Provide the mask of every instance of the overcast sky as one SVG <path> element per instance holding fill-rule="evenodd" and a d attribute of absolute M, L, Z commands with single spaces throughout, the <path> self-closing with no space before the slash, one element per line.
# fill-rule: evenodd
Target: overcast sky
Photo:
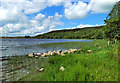
<path fill-rule="evenodd" d="M 79 28 L 93 26 L 104 25 L 104 20 L 116 2 L 120 1 L 120 0 L 0 0 L 0 36 L 23 36 L 28 35 L 32 36 L 44 33 L 49 31 L 63 29 L 75 28 Z"/>

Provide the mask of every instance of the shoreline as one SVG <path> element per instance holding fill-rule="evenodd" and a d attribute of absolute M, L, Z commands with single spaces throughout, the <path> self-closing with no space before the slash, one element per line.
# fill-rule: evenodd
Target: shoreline
<path fill-rule="evenodd" d="M 27 46 L 27 43 L 24 47 L 24 45 L 19 45 L 19 46 L 18 50 L 15 49 L 15 53 L 14 51 L 14 53 L 10 52 L 13 50 L 9 51 L 11 47 L 13 48 L 13 47 L 13 46 L 8 46 L 10 45 L 5 45 L 5 44 L 6 41 L 6 43 L 10 41 L 9 40 L 7 41 L 5 40 L 4 44 L 5 46 L 2 48 L 2 45 L 1 47 L 1 51 L 3 49 L 2 54 L 4 54 L 0 57 L 5 56 L 20 55 L 25 55 L 29 53 L 31 53 L 31 51 L 36 52 L 34 53 L 39 52 L 46 52 L 52 50 L 50 51 L 56 50 L 54 51 L 59 50 L 66 50 L 70 48 L 79 48 L 78 44 L 77 46 L 76 43 L 80 44 L 78 43 L 83 43 L 85 41 L 87 44 L 87 42 L 91 42 L 95 40 L 83 40 L 84 39 L 80 40 L 63 40 L 65 39 L 58 41 L 60 40 L 50 40 L 50 43 L 49 41 L 48 43 L 49 39 L 48 40 L 44 39 L 46 40 L 40 40 L 42 39 L 36 41 L 39 42 L 35 44 L 28 44 Z M 21 43 L 24 44 L 24 42 L 24 40 L 23 39 Z M 18 41 L 18 45 L 19 43 L 19 39 L 17 42 L 16 40 L 16 44 Z M 14 43 L 14 38 L 11 42 L 10 40 L 11 43 L 13 41 Z M 71 44 L 74 44 L 74 46 L 71 46 Z M 26 41 L 25 42 L 27 42 L 29 41 L 29 39 Z M 17 48 L 17 46 L 14 46 L 14 47 L 15 48 Z M 34 42 L 35 42 L 35 40 L 31 40 Z M 39 43 L 40 42 L 39 41 L 43 43 L 39 44 Z M 8 50 L 8 51 L 5 50 L 9 49 Z M 25 50 L 22 50 L 23 49 Z"/>
<path fill-rule="evenodd" d="M 63 78 L 62 78 L 63 76 L 66 81 L 70 80 L 68 81 L 74 80 L 69 78 L 79 77 L 74 73 L 81 73 L 82 78 L 77 80 L 84 80 L 84 76 L 88 76 L 90 81 L 97 80 L 102 80 L 102 81 L 106 80 L 106 78 L 110 81 L 112 78 L 112 81 L 116 81 L 118 75 L 116 71 L 115 73 L 114 70 L 118 71 L 117 70 L 117 62 L 118 56 L 116 55 L 117 53 L 117 44 L 110 44 L 110 46 L 106 45 L 108 43 L 106 42 L 102 40 L 103 41 L 95 41 L 88 44 L 90 46 L 86 46 L 82 48 L 81 47 L 81 51 L 77 51 L 74 53 L 66 53 L 65 56 L 58 55 L 54 55 L 50 56 L 50 55 L 35 57 L 36 56 L 36 52 L 32 57 L 27 56 L 29 55 L 19 56 L 13 56 L 8 58 L 12 58 L 11 59 L 7 61 L 3 61 L 3 62 L 2 66 L 4 67 L 3 70 L 3 72 L 8 72 L 3 74 L 5 77 L 8 73 L 8 75 L 18 77 L 16 78 L 9 78 L 6 80 L 17 81 L 39 81 L 37 80 L 45 81 L 52 80 L 50 81 L 58 80 L 59 76 L 62 75 L 60 78 L 61 82 Z M 96 75 L 101 75 L 99 76 L 101 77 L 96 78 L 95 79 Z M 104 75 L 108 75 L 108 77 L 104 78 Z M 88 50 L 90 50 L 93 52 L 88 53 Z M 99 72 L 96 74 L 96 69 Z M 65 75 L 68 75 L 71 74 L 70 77 Z M 91 74 L 93 75 L 94 79 L 92 78 Z M 50 79 L 51 76 L 54 79 Z M 11 71 L 14 72 L 12 75 Z M 78 43 L 75 44 L 79 45 Z M 56 77 L 53 76 L 56 75 Z M 3 80 L 5 80 L 4 77 Z M 107 68 L 107 73 L 106 71 Z M 70 72 L 73 71 L 75 72 Z M 113 74 L 108 74 L 111 73 Z M 73 75 L 75 74 L 76 76 Z M 115 55 L 114 53 L 115 51 Z M 41 75 L 42 73 L 42 77 Z M 112 65 L 113 64 L 115 65 Z M 19 73 L 16 73 L 17 72 Z M 102 78 L 104 79 L 101 79 Z"/>

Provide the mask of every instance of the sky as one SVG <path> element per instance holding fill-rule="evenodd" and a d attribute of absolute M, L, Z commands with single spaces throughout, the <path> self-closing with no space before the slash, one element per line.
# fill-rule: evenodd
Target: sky
<path fill-rule="evenodd" d="M 33 36 L 55 30 L 66 29 L 82 28 L 87 27 L 96 26 L 105 25 L 104 21 L 114 5 L 115 5 L 116 2 L 120 1 L 120 0 L 0 0 L 0 36 Z"/>

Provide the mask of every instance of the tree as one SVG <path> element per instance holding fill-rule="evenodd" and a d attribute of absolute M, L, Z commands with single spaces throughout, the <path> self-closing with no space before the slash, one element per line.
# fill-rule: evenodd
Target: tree
<path fill-rule="evenodd" d="M 117 38 L 115 39 L 120 39 L 120 1 L 116 3 L 111 11 L 106 18 L 106 20 L 104 20 L 106 24 L 106 28 L 105 33 L 107 38 L 110 39 L 115 38 L 113 39 Z"/>

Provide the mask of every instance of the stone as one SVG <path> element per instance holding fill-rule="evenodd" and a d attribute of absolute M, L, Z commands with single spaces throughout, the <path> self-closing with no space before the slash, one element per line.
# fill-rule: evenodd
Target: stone
<path fill-rule="evenodd" d="M 61 53 L 61 56 L 65 56 L 65 54 L 63 53 Z"/>
<path fill-rule="evenodd" d="M 44 68 L 40 68 L 39 71 L 39 72 L 43 72 L 44 70 Z"/>
<path fill-rule="evenodd" d="M 40 56 L 45 57 L 49 54 L 48 53 L 44 53 Z"/>
<path fill-rule="evenodd" d="M 99 46 L 98 49 L 101 49 L 101 46 Z"/>
<path fill-rule="evenodd" d="M 64 50 L 66 51 L 63 51 L 63 53 L 68 53 L 68 50 Z"/>
<path fill-rule="evenodd" d="M 53 51 L 49 51 L 48 54 L 50 56 L 57 54 L 56 53 L 55 51 L 51 52 Z"/>
<path fill-rule="evenodd" d="M 59 50 L 57 52 L 58 55 L 61 55 L 61 52 L 63 51 Z"/>
<path fill-rule="evenodd" d="M 37 58 L 38 58 L 38 56 L 34 56 Z"/>
<path fill-rule="evenodd" d="M 74 53 L 78 50 L 76 49 L 70 49 L 69 48 L 68 53 Z"/>
<path fill-rule="evenodd" d="M 66 52 L 62 51 L 61 54 Z"/>
<path fill-rule="evenodd" d="M 36 53 L 37 56 L 41 56 L 41 53 Z"/>
<path fill-rule="evenodd" d="M 57 52 L 61 53 L 63 51 L 61 50 L 57 50 Z"/>
<path fill-rule="evenodd" d="M 51 56 L 56 54 L 56 52 L 54 50 L 52 53 L 51 51 Z"/>
<path fill-rule="evenodd" d="M 34 53 L 31 53 L 27 55 L 30 57 L 34 57 Z"/>
<path fill-rule="evenodd" d="M 71 49 L 69 50 L 73 53 L 77 51 L 77 49 Z"/>
<path fill-rule="evenodd" d="M 68 49 L 68 53 L 71 53 L 70 49 L 69 51 Z"/>
<path fill-rule="evenodd" d="M 61 67 L 60 68 L 61 71 L 65 71 L 65 69 L 63 66 Z"/>
<path fill-rule="evenodd" d="M 49 51 L 48 54 L 49 54 L 53 51 Z"/>
<path fill-rule="evenodd" d="M 92 53 L 92 50 L 88 50 L 87 53 Z"/>
<path fill-rule="evenodd" d="M 56 54 L 56 51 L 54 51 L 52 52 Z"/>

